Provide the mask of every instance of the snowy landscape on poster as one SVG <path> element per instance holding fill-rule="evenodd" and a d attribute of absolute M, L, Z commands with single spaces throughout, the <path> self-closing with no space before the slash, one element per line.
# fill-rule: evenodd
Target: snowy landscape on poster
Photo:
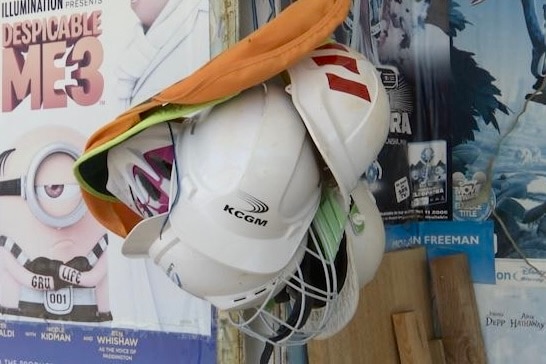
<path fill-rule="evenodd" d="M 477 117 L 475 130 L 454 147 L 453 159 L 459 163 L 453 176 L 455 189 L 462 185 L 465 193 L 455 193 L 462 198 L 456 208 L 463 210 L 468 209 L 481 212 L 473 215 L 455 214 L 462 218 L 478 220 L 493 218 L 490 206 L 494 205 L 494 211 L 505 224 L 508 234 L 496 223 L 498 249 L 497 257 L 519 258 L 509 239 L 511 235 L 528 258 L 541 258 L 546 256 L 546 247 L 544 240 L 546 229 L 545 209 L 546 195 L 546 175 L 544 171 L 546 160 L 542 154 L 546 147 L 544 136 L 546 132 L 543 116 L 546 106 L 541 101 L 542 94 L 537 94 L 535 101 L 527 101 L 541 79 L 535 76 L 540 49 L 533 48 L 530 26 L 536 22 L 539 31 L 543 32 L 544 14 L 540 1 L 526 1 L 501 3 L 494 1 L 485 1 L 473 7 L 468 1 L 457 1 L 460 6 L 456 7 L 467 21 L 465 28 L 457 33 L 453 40 L 454 47 L 461 52 L 469 52 L 481 73 L 469 74 L 467 87 L 460 89 L 471 91 L 470 78 L 475 81 L 474 87 L 480 87 L 490 99 L 475 98 L 473 106 Z M 487 191 L 484 178 L 491 178 L 491 193 L 486 196 L 479 191 Z M 460 122 L 461 133 L 469 132 L 468 124 Z M 492 174 L 488 176 L 488 167 L 493 160 Z M 497 27 L 493 24 L 510 24 L 510 27 Z M 490 108 L 484 113 L 486 101 Z M 477 74 L 482 76 L 481 87 Z M 474 189 L 469 189 L 467 184 L 472 184 Z M 482 200 L 476 200 L 479 194 Z"/>

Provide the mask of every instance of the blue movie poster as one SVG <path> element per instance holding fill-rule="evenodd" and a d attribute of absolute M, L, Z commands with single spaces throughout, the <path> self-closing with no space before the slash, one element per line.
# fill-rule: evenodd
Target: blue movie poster
<path fill-rule="evenodd" d="M 454 216 L 456 220 L 493 221 L 497 243 L 496 262 L 496 285 L 474 285 L 488 361 L 492 363 L 540 362 L 545 353 L 544 344 L 544 258 L 546 254 L 546 160 L 541 154 L 546 147 L 544 115 L 546 111 L 546 99 L 542 90 L 544 85 L 546 40 L 544 36 L 546 19 L 546 3 L 542 0 L 498 1 L 492 0 L 472 1 L 452 1 L 450 17 L 453 41 L 451 54 L 454 89 L 451 108 L 453 119 L 458 121 L 453 129 L 454 145 L 452 153 L 452 168 Z"/>
<path fill-rule="evenodd" d="M 521 258 L 521 253 L 528 258 L 544 258 L 546 254 L 546 218 L 546 158 L 541 154 L 546 147 L 544 115 L 546 111 L 546 98 L 542 90 L 546 72 L 545 55 L 546 48 L 545 29 L 546 4 L 541 0 L 526 0 L 505 2 L 492 0 L 474 1 L 452 1 L 451 14 L 453 45 L 451 54 L 454 87 L 453 91 L 452 116 L 457 122 L 454 126 L 453 169 L 452 173 L 453 187 L 454 218 L 461 220 L 493 220 L 498 241 L 497 258 Z"/>
<path fill-rule="evenodd" d="M 386 225 L 386 250 L 390 251 L 419 246 L 426 246 L 427 256 L 429 260 L 442 256 L 458 254 L 465 254 L 468 260 L 472 281 L 476 283 L 494 284 L 496 280 L 495 261 L 495 247 L 493 237 L 493 225 L 491 221 L 480 222 L 433 221 L 429 222 L 422 222 L 391 225 Z"/>

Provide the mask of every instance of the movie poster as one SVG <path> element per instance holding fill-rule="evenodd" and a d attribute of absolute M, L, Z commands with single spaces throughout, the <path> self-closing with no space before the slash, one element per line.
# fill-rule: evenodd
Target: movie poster
<path fill-rule="evenodd" d="M 428 260 L 441 256 L 460 254 L 466 255 L 470 271 L 472 283 L 495 284 L 495 269 L 494 246 L 492 242 L 493 232 L 493 223 L 489 221 L 480 222 L 428 221 L 424 222 L 390 225 L 386 226 L 386 251 L 390 251 L 425 245 Z"/>
<path fill-rule="evenodd" d="M 544 287 L 504 286 L 500 289 L 494 285 L 478 284 L 474 286 L 478 305 L 480 319 L 488 363 L 501 364 L 540 362 L 546 353 L 543 343 L 546 338 L 546 318 L 543 307 L 546 300 L 546 291 Z"/>
<path fill-rule="evenodd" d="M 545 239 L 546 188 L 545 159 L 541 154 L 546 146 L 544 139 L 546 128 L 543 118 L 546 105 L 541 87 L 546 71 L 544 54 L 546 49 L 544 34 L 545 8 L 542 1 L 524 0 L 516 3 L 499 4 L 493 1 L 483 1 L 474 5 L 469 2 L 458 1 L 455 8 L 465 26 L 459 30 L 453 38 L 454 52 L 460 60 L 459 69 L 454 65 L 454 72 L 469 74 L 458 87 L 467 91 L 468 103 L 458 102 L 454 112 L 458 112 L 462 120 L 468 121 L 467 116 L 473 115 L 471 126 L 466 122 L 457 127 L 458 143 L 454 146 L 453 159 L 457 161 L 453 176 L 455 192 L 456 216 L 462 219 L 473 220 L 493 219 L 496 223 L 495 231 L 498 237 L 498 258 L 520 258 L 520 254 L 510 241 L 512 237 L 527 258 L 546 258 Z M 503 22 L 511 26 L 492 31 L 492 25 Z"/>
<path fill-rule="evenodd" d="M 0 0 L 2 35 L 2 75 L 0 134 L 0 363 L 72 363 L 121 362 L 147 363 L 214 362 L 216 349 L 214 312 L 209 304 L 179 290 L 152 262 L 123 257 L 120 250 L 122 239 L 100 226 L 87 210 L 72 172 L 73 161 L 80 156 L 88 136 L 124 110 L 145 100 L 167 86 L 186 76 L 211 57 L 209 44 L 214 43 L 216 48 L 223 38 L 218 30 L 211 43 L 209 29 L 209 2 L 200 0 Z"/>
<path fill-rule="evenodd" d="M 449 74 L 450 64 L 447 1 L 383 0 L 366 0 L 354 3 L 348 19 L 336 33 L 336 39 L 360 51 L 375 65 L 387 90 L 391 107 L 390 131 L 385 144 L 377 159 L 364 174 L 374 194 L 385 223 L 399 223 L 410 221 L 446 220 L 452 217 L 451 205 L 450 156 Z"/>
<path fill-rule="evenodd" d="M 493 221 L 496 240 L 496 285 L 474 285 L 489 363 L 505 363 L 537 361 L 546 354 L 543 343 L 545 319 L 543 315 L 546 247 L 545 243 L 546 221 L 546 164 L 542 151 L 546 149 L 544 114 L 546 110 L 546 99 L 542 90 L 546 72 L 545 61 L 546 42 L 545 35 L 546 3 L 541 0 L 502 1 L 486 0 L 456 0 L 451 3 L 450 15 L 453 44 L 451 51 L 453 81 L 451 113 L 454 121 L 452 161 L 453 199 L 453 218 L 460 221 Z"/>

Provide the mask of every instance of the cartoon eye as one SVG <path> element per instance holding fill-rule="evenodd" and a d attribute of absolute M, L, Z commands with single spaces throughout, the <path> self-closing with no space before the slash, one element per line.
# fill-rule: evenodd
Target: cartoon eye
<path fill-rule="evenodd" d="M 35 186 L 35 191 L 37 200 L 43 212 L 50 216 L 67 216 L 75 210 L 81 201 L 81 196 L 79 186 L 76 184 L 70 184 L 59 184 L 39 185 Z"/>
<path fill-rule="evenodd" d="M 56 198 L 60 196 L 63 192 L 64 188 L 64 185 L 60 184 L 58 185 L 47 185 L 43 187 L 46 194 L 48 196 L 52 198 Z"/>
<path fill-rule="evenodd" d="M 67 199 L 77 197 L 79 193 L 79 187 L 74 184 L 52 184 L 50 185 L 39 185 L 35 186 L 36 194 L 39 200 L 44 200 Z"/>

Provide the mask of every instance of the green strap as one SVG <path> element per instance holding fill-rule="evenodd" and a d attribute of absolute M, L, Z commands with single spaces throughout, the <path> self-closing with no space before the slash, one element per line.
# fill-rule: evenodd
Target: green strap
<path fill-rule="evenodd" d="M 336 197 L 337 193 L 337 188 L 327 187 L 323 189 L 319 207 L 312 223 L 316 236 L 326 258 L 331 262 L 334 260 L 339 248 L 347 221 L 348 217 L 342 206 Z"/>

